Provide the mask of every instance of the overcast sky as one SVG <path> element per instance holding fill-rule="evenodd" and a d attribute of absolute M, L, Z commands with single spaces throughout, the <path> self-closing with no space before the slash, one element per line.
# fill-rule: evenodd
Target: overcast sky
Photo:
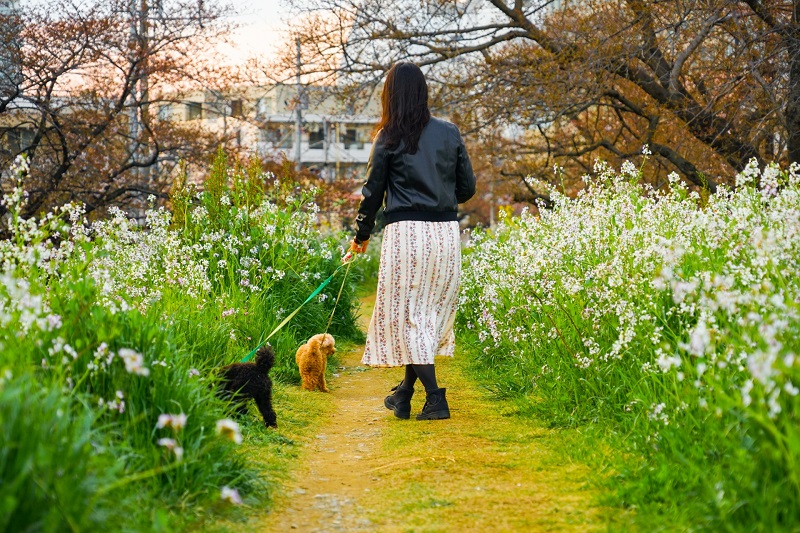
<path fill-rule="evenodd" d="M 285 23 L 287 10 L 282 0 L 228 0 L 240 14 L 237 18 L 240 28 L 233 37 L 236 44 L 235 49 L 224 51 L 235 62 L 241 61 L 252 55 L 273 55 L 284 36 Z"/>

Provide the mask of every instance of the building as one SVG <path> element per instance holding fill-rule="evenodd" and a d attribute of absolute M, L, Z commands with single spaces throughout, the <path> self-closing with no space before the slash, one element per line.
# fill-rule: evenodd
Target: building
<path fill-rule="evenodd" d="M 21 75 L 20 64 L 20 48 L 18 19 L 14 16 L 17 12 L 17 2 L 13 0 L 0 0 L 0 98 L 8 98 L 13 96 L 19 85 Z"/>
<path fill-rule="evenodd" d="M 188 94 L 171 102 L 162 103 L 158 108 L 158 116 L 160 120 L 197 121 L 205 128 L 232 136 L 244 150 L 266 158 L 285 158 L 317 172 L 327 181 L 362 176 L 372 147 L 372 135 L 380 114 L 379 93 L 374 92 L 366 98 L 356 102 L 346 102 L 327 86 L 301 86 L 300 97 L 296 85 L 275 84 L 264 86 L 249 86 L 237 88 L 223 95 L 209 91 Z M 298 104 L 300 108 L 299 141 L 298 145 Z"/>

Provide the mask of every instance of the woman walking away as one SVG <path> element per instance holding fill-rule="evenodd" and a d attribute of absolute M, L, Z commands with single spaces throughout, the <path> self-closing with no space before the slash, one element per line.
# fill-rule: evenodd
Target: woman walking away
<path fill-rule="evenodd" d="M 367 168 L 367 177 L 357 218 L 357 232 L 349 250 L 362 254 L 366 249 L 377 211 L 385 203 L 384 215 L 386 224 L 381 252 L 376 303 L 369 327 L 363 364 L 378 367 L 405 366 L 405 377 L 383 403 L 400 419 L 410 418 L 410 402 L 418 377 L 425 389 L 426 401 L 418 420 L 445 419 L 451 417 L 444 388 L 439 388 L 435 374 L 434 355 L 452 356 L 454 352 L 454 325 L 460 278 L 460 243 L 457 216 L 458 204 L 469 200 L 475 193 L 475 178 L 464 143 L 456 126 L 446 121 L 431 117 L 428 107 L 428 88 L 422 71 L 415 64 L 400 62 L 389 70 L 382 93 L 382 115 Z"/>

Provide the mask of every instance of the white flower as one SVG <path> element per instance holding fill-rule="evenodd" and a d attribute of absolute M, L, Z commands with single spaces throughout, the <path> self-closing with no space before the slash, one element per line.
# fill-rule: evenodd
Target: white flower
<path fill-rule="evenodd" d="M 127 372 L 143 376 L 149 376 L 149 369 L 143 366 L 144 360 L 142 355 L 134 350 L 127 348 L 121 348 L 118 352 L 119 357 L 123 359 Z"/>
<path fill-rule="evenodd" d="M 108 409 L 111 410 L 115 410 L 119 412 L 119 413 L 123 413 L 125 410 L 125 404 L 124 400 L 115 400 L 111 401 L 106 404 Z"/>
<path fill-rule="evenodd" d="M 63 351 L 65 341 L 62 337 L 57 337 L 52 341 L 53 345 L 47 352 L 51 355 L 55 355 Z"/>
<path fill-rule="evenodd" d="M 657 276 L 652 282 L 652 284 L 653 288 L 659 291 L 664 291 L 667 287 L 667 285 L 665 279 L 661 276 Z"/>
<path fill-rule="evenodd" d="M 46 318 L 48 325 L 48 331 L 52 331 L 58 329 L 62 327 L 62 319 L 60 315 L 53 314 L 49 314 Z"/>
<path fill-rule="evenodd" d="M 652 404 L 650 413 L 648 415 L 649 419 L 655 421 L 661 421 L 665 426 L 669 424 L 668 414 L 664 411 L 666 406 L 664 402 L 657 404 Z"/>
<path fill-rule="evenodd" d="M 63 347 L 63 351 L 69 355 L 74 359 L 77 359 L 78 355 L 76 350 L 68 344 L 65 343 Z"/>
<path fill-rule="evenodd" d="M 679 356 L 675 355 L 668 355 L 663 353 L 658 357 L 656 362 L 661 369 L 664 373 L 668 372 L 671 368 L 675 367 L 676 368 L 681 366 L 681 360 Z"/>
<path fill-rule="evenodd" d="M 741 390 L 742 401 L 744 406 L 747 407 L 751 404 L 752 400 L 750 394 L 753 388 L 753 380 L 747 380 L 742 387 Z"/>
<path fill-rule="evenodd" d="M 697 281 L 687 282 L 678 281 L 673 284 L 673 299 L 676 304 L 682 303 L 687 295 L 693 292 L 697 287 Z"/>
<path fill-rule="evenodd" d="M 172 451 L 176 455 L 176 460 L 180 461 L 183 457 L 184 451 L 182 447 L 178 446 L 178 442 L 174 439 L 168 438 L 162 438 L 157 441 L 158 445 Z"/>
<path fill-rule="evenodd" d="M 163 414 L 159 415 L 158 421 L 156 427 L 159 429 L 169 427 L 176 431 L 178 431 L 185 427 L 187 420 L 187 414 L 181 413 L 177 415 L 173 414 Z"/>
<path fill-rule="evenodd" d="M 776 354 L 758 350 L 747 356 L 747 367 L 753 377 L 764 386 L 769 384 L 775 372 L 773 365 L 776 359 Z"/>
<path fill-rule="evenodd" d="M 235 488 L 231 488 L 224 485 L 221 490 L 221 499 L 235 505 L 240 505 L 243 503 L 241 498 L 238 492 Z"/>
<path fill-rule="evenodd" d="M 107 355 L 108 353 L 108 347 L 107 343 L 103 342 L 98 346 L 94 354 L 94 357 L 99 359 Z"/>
<path fill-rule="evenodd" d="M 707 368 L 706 364 L 702 362 L 699 362 L 696 367 L 698 375 L 698 376 L 702 376 L 705 372 Z"/>
<path fill-rule="evenodd" d="M 216 422 L 216 433 L 238 444 L 242 443 L 242 437 L 239 426 L 236 422 L 230 419 L 221 419 Z"/>
<path fill-rule="evenodd" d="M 696 356 L 700 356 L 704 355 L 710 344 L 711 340 L 710 334 L 706 324 L 705 320 L 701 319 L 691 334 L 689 346 L 689 352 Z"/>

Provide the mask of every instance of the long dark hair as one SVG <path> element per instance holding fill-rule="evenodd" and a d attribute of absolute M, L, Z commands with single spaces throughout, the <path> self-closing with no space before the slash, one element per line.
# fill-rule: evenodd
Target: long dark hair
<path fill-rule="evenodd" d="M 380 121 L 377 126 L 378 138 L 388 149 L 395 149 L 403 142 L 405 152 L 412 154 L 417 152 L 421 132 L 431 117 L 428 107 L 428 87 L 423 74 L 419 67 L 409 62 L 398 62 L 392 66 L 388 72 L 381 96 L 382 114 Z"/>

